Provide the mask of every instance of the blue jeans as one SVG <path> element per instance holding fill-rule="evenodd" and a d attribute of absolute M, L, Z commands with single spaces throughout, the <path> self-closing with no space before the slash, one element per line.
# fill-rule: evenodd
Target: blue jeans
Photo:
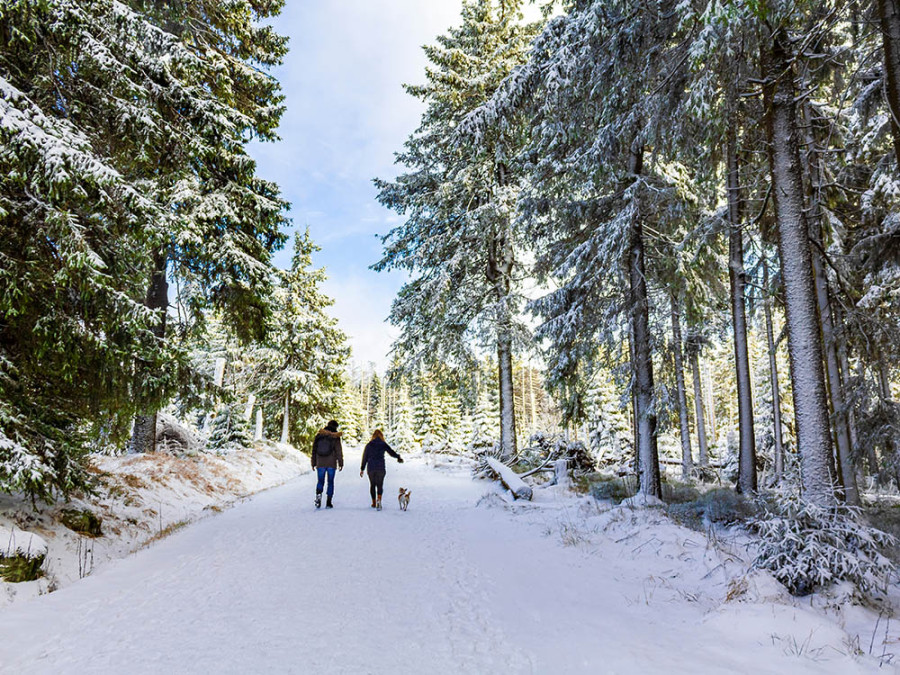
<path fill-rule="evenodd" d="M 317 467 L 318 480 L 316 488 L 317 495 L 318 494 L 322 493 L 325 482 L 326 474 L 328 479 L 327 496 L 331 497 L 334 493 L 334 481 L 336 469 L 332 467 Z"/>

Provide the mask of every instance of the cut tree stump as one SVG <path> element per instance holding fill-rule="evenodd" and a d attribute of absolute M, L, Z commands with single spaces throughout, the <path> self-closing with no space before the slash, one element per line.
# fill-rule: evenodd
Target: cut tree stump
<path fill-rule="evenodd" d="M 532 488 L 525 483 L 519 475 L 514 472 L 511 468 L 491 457 L 487 457 L 486 461 L 493 471 L 498 474 L 503 485 L 512 492 L 517 499 L 524 499 L 531 500 L 533 495 Z"/>

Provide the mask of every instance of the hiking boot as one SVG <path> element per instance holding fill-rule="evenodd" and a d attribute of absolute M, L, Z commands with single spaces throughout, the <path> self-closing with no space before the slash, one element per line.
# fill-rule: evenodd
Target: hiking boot
<path fill-rule="evenodd" d="M 371 504 L 371 508 L 376 508 L 376 500 L 375 502 L 374 498 Z"/>
<path fill-rule="evenodd" d="M 326 500 L 326 508 L 333 508 L 332 499 L 331 495 L 330 497 L 329 495 Z"/>
<path fill-rule="evenodd" d="M 322 493 L 316 493 L 315 502 L 315 508 L 320 508 L 321 506 Z"/>
<path fill-rule="evenodd" d="M 382 508 L 382 500 L 381 496 L 378 496 L 376 502 L 376 510 L 381 512 Z"/>

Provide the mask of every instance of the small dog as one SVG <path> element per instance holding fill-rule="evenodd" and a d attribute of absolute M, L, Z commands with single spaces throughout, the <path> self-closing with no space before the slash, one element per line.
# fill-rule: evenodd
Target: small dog
<path fill-rule="evenodd" d="M 406 511 L 410 500 L 411 492 L 410 490 L 407 490 L 401 487 L 399 489 L 399 493 L 398 497 L 399 505 L 401 510 Z"/>

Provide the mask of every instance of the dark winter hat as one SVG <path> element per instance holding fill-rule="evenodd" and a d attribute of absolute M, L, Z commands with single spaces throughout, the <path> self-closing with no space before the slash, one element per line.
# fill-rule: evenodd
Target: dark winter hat
<path fill-rule="evenodd" d="M 326 424 L 326 429 L 327 429 L 333 432 L 336 432 L 338 428 L 338 422 L 335 420 L 331 420 Z"/>

